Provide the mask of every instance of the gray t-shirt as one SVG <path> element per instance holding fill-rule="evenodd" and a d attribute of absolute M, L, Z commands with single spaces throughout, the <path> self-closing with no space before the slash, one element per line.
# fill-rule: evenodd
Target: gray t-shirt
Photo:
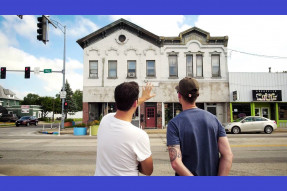
<path fill-rule="evenodd" d="M 218 172 L 219 162 L 219 158 L 218 141 L 219 137 L 226 136 L 225 129 L 214 115 L 204 110 L 197 108 L 186 110 L 183 111 L 168 123 L 167 134 L 167 146 L 174 145 L 180 145 L 182 154 L 182 160 L 184 164 L 194 175 L 201 176 L 217 176 Z"/>

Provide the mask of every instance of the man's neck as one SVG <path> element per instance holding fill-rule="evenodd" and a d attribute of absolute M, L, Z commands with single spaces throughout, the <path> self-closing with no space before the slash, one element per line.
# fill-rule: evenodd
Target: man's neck
<path fill-rule="evenodd" d="M 115 116 L 116 118 L 124 121 L 130 122 L 132 121 L 132 117 L 134 112 L 130 110 L 129 111 L 125 111 L 117 110 Z"/>
<path fill-rule="evenodd" d="M 186 110 L 190 109 L 197 108 L 196 104 L 195 103 L 189 104 L 191 103 L 185 103 L 181 105 L 183 106 L 182 107 L 183 111 Z"/>

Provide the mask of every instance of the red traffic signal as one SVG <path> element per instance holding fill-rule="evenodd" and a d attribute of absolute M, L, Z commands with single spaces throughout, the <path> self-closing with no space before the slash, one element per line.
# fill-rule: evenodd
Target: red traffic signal
<path fill-rule="evenodd" d="M 25 76 L 24 74 L 25 78 L 25 79 L 29 79 L 30 77 L 30 67 L 25 67 Z"/>
<path fill-rule="evenodd" d="M 64 102 L 64 109 L 68 109 L 68 102 Z"/>
<path fill-rule="evenodd" d="M 1 67 L 1 79 L 6 79 L 6 67 Z"/>

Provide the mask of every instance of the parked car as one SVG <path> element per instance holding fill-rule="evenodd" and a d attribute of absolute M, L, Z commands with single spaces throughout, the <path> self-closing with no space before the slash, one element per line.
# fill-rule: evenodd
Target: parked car
<path fill-rule="evenodd" d="M 21 125 L 24 125 L 29 126 L 33 124 L 36 126 L 37 126 L 38 122 L 38 118 L 37 118 L 33 116 L 24 116 L 22 117 L 18 120 L 15 122 L 15 124 L 17 127 Z"/>
<path fill-rule="evenodd" d="M 235 120 L 235 122 L 230 123 L 225 126 L 225 130 L 226 132 L 230 132 L 234 134 L 237 134 L 243 132 L 264 132 L 268 134 L 271 134 L 277 127 L 276 121 L 268 119 L 264 117 L 254 116 L 246 116 L 246 117 Z"/>
<path fill-rule="evenodd" d="M 18 118 L 16 115 L 16 114 L 3 114 L 0 118 L 0 122 L 14 122 L 19 119 Z"/>

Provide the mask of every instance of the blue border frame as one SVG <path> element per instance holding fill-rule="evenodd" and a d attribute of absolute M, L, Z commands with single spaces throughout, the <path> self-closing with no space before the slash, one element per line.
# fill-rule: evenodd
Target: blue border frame
<path fill-rule="evenodd" d="M 118 15 L 122 14 L 129 15 L 159 15 L 168 14 L 203 15 L 211 15 L 215 14 L 232 15 L 278 15 L 287 14 L 287 2 L 284 0 L 218 0 L 178 0 L 174 1 L 168 0 L 146 0 L 142 1 L 120 0 L 111 0 L 107 1 L 97 0 L 83 0 L 79 1 L 63 0 L 35 1 L 37 0 L 2 0 L 0 8 L 0 14 L 16 14 L 21 15 L 30 14 L 34 15 L 38 14 L 40 15 L 44 14 L 49 15 L 57 14 L 74 15 L 79 14 L 90 15 L 111 15 L 109 14 Z"/>

